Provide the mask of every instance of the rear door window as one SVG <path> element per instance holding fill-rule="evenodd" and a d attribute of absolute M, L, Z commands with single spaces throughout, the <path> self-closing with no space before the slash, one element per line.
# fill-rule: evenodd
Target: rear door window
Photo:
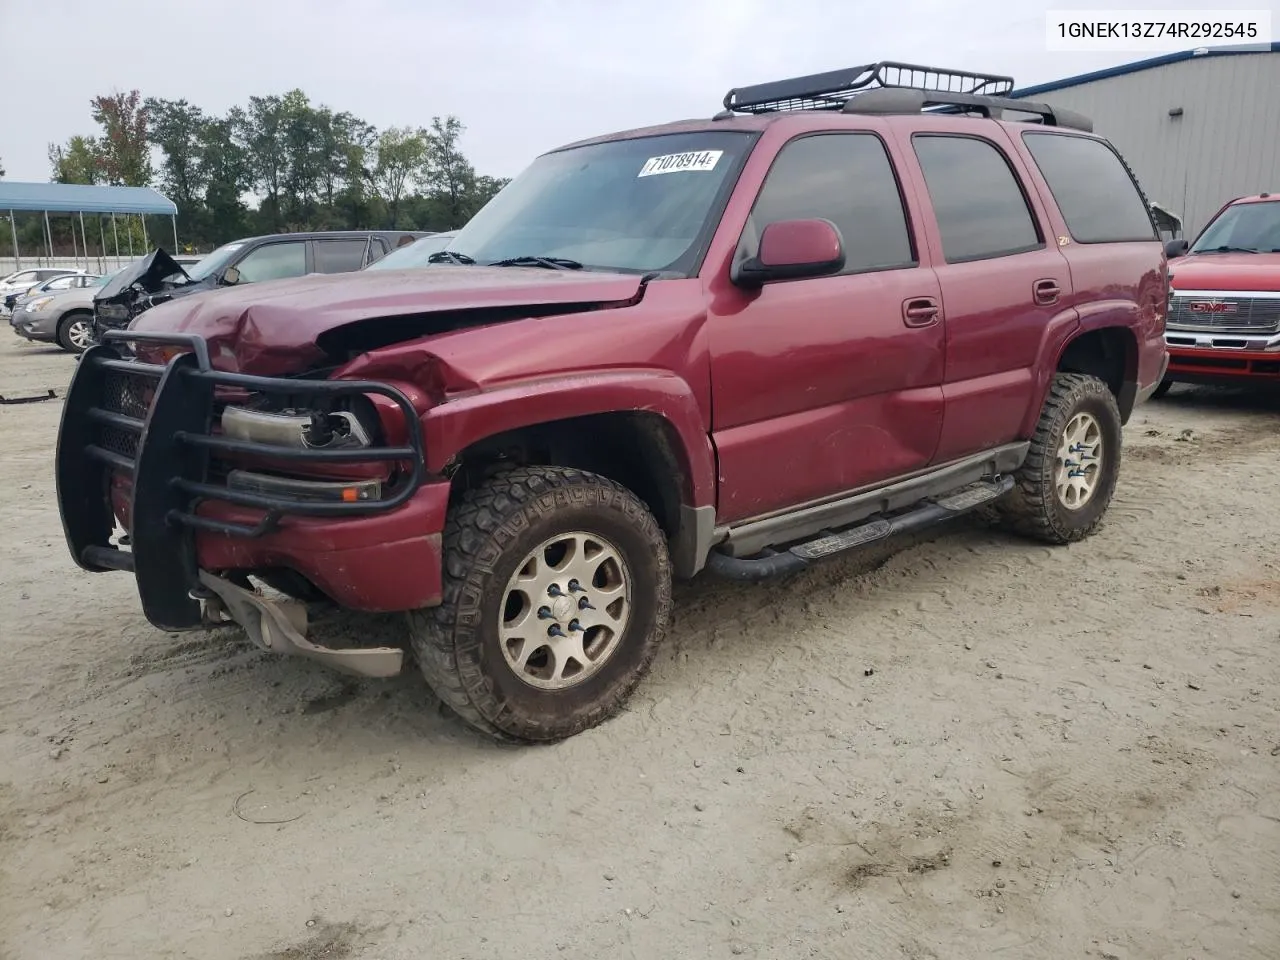
<path fill-rule="evenodd" d="M 363 266 L 367 243 L 366 239 L 313 240 L 313 256 L 314 272 L 326 274 L 352 272 L 358 270 Z"/>
<path fill-rule="evenodd" d="M 1147 241 L 1156 239 L 1156 231 L 1149 211 L 1134 180 L 1114 150 L 1101 141 L 1073 135 L 1045 133 L 1023 133 L 1023 140 L 1045 180 L 1075 243 L 1096 243 Z"/>
<path fill-rule="evenodd" d="M 305 241 L 290 241 L 267 244 L 253 249 L 236 265 L 239 272 L 239 283 L 263 282 L 269 280 L 300 276 L 306 273 Z"/>
<path fill-rule="evenodd" d="M 1024 252 L 1042 247 L 1042 240 L 1025 195 L 1005 155 L 991 142 L 972 136 L 918 134 L 913 139 L 913 146 L 924 176 L 942 241 L 944 257 L 950 263 L 990 259 Z"/>

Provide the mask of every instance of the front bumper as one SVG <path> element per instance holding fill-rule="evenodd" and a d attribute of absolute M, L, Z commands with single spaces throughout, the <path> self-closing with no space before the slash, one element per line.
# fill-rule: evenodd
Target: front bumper
<path fill-rule="evenodd" d="M 1280 335 L 1244 336 L 1167 331 L 1166 340 L 1170 360 L 1165 379 L 1175 382 L 1210 385 L 1237 385 L 1243 382 L 1280 382 Z"/>
<path fill-rule="evenodd" d="M 41 342 L 56 342 L 56 324 L 53 317 L 39 312 L 33 313 L 28 313 L 24 310 L 19 310 L 9 318 L 9 323 L 16 334 L 30 341 Z"/>
<path fill-rule="evenodd" d="M 254 639 L 272 649 L 304 650 L 297 641 L 264 644 L 295 621 L 269 613 L 273 602 L 221 589 L 223 580 L 243 592 L 250 572 L 285 567 L 303 574 L 338 602 L 355 609 L 393 611 L 433 605 L 440 597 L 440 537 L 448 500 L 448 481 L 427 482 L 421 422 L 409 398 L 391 385 L 372 382 L 252 377 L 213 370 L 202 338 L 182 335 L 107 333 L 106 342 L 84 352 L 66 395 L 56 453 L 57 493 L 66 541 L 77 564 L 91 572 L 132 571 L 147 620 L 165 630 L 184 630 L 207 623 L 211 607 L 237 620 Z M 407 441 L 404 445 L 323 450 L 279 447 L 228 439 L 216 431 L 217 389 L 281 394 L 324 402 L 346 394 L 381 395 L 398 407 Z M 247 457 L 318 468 L 394 463 L 396 475 L 381 499 L 353 502 L 309 500 L 228 488 L 218 467 L 227 457 Z M 125 359 L 120 349 L 126 336 L 130 342 L 170 345 L 186 349 L 163 366 Z M 118 518 L 128 536 L 112 543 Z M 349 651 L 328 651 L 329 660 Z"/>

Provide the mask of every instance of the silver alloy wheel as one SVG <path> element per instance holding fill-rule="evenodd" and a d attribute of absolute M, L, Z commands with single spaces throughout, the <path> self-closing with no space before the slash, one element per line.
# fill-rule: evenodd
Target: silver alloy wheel
<path fill-rule="evenodd" d="M 523 682 L 540 689 L 557 690 L 576 685 L 596 673 L 617 647 L 631 615 L 632 577 L 620 552 L 612 543 L 594 534 L 571 532 L 554 536 L 533 549 L 509 581 L 504 595 L 500 627 L 500 645 L 507 664 Z"/>
<path fill-rule="evenodd" d="M 1097 419 L 1089 413 L 1081 412 L 1073 416 L 1064 429 L 1057 454 L 1055 482 L 1058 499 L 1068 509 L 1079 509 L 1089 502 L 1099 485 L 1103 457 L 1101 428 Z"/>
<path fill-rule="evenodd" d="M 91 325 L 87 320 L 77 319 L 72 321 L 67 330 L 67 340 L 77 349 L 83 351 L 91 345 L 92 337 Z"/>

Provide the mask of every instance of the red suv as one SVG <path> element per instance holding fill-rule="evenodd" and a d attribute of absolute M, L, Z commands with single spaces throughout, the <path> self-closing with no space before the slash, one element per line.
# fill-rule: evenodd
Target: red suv
<path fill-rule="evenodd" d="M 167 631 L 235 620 L 258 645 L 371 676 L 399 672 L 407 651 L 374 644 L 323 647 L 307 636 L 305 600 L 325 599 L 361 611 L 407 611 L 412 655 L 439 697 L 469 724 L 496 737 L 537 742 L 573 735 L 615 714 L 651 664 L 672 615 L 672 580 L 708 571 L 745 581 L 798 571 L 822 557 L 983 507 L 1018 532 L 1056 545 L 1085 538 L 1102 521 L 1119 477 L 1122 424 L 1165 375 L 1166 261 L 1144 198 L 1119 154 L 1080 117 L 1007 97 L 1012 79 L 883 63 L 730 91 L 718 116 L 603 136 L 540 156 L 421 268 L 301 278 L 217 290 L 155 306 L 84 355 L 67 397 L 57 456 L 58 495 L 68 544 L 83 569 L 132 571 L 147 619 Z M 254 580 L 296 599 L 262 593 Z"/>
<path fill-rule="evenodd" d="M 1163 395 L 1175 382 L 1220 385 L 1280 384 L 1280 195 L 1264 193 L 1234 200 L 1219 210 L 1188 250 L 1187 241 L 1171 241 L 1168 248 L 1172 286 L 1166 337 L 1170 358 L 1169 370 L 1155 396 Z"/>

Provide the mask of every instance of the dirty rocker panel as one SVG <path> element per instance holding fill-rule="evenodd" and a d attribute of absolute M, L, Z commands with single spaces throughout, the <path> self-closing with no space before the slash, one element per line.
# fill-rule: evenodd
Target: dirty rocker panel
<path fill-rule="evenodd" d="M 58 438 L 55 465 L 56 488 L 65 537 L 76 563 L 88 571 L 132 570 L 147 620 L 163 629 L 184 629 L 201 624 L 200 599 L 210 593 L 200 582 L 195 556 L 194 533 L 199 530 L 235 537 L 257 538 L 276 529 L 285 516 L 354 517 L 391 511 L 405 504 L 426 480 L 423 428 L 411 401 L 395 387 L 372 381 L 271 378 L 214 371 L 202 336 L 111 331 L 82 355 L 67 393 Z M 294 448 L 228 439 L 214 432 L 216 387 L 230 387 L 260 394 L 289 395 L 323 403 L 344 396 L 378 394 L 396 403 L 404 419 L 408 445 L 333 449 Z M 324 501 L 230 489 L 222 479 L 211 476 L 210 458 L 221 453 L 297 463 L 304 473 L 307 464 L 403 462 L 410 468 L 385 499 L 348 502 Z M 128 551 L 110 542 L 116 522 L 111 491 L 113 473 L 132 478 Z M 265 511 L 260 521 L 252 525 L 224 522 L 196 514 L 203 501 L 216 501 Z M 125 343 L 175 346 L 187 350 L 163 366 L 124 358 Z"/>

